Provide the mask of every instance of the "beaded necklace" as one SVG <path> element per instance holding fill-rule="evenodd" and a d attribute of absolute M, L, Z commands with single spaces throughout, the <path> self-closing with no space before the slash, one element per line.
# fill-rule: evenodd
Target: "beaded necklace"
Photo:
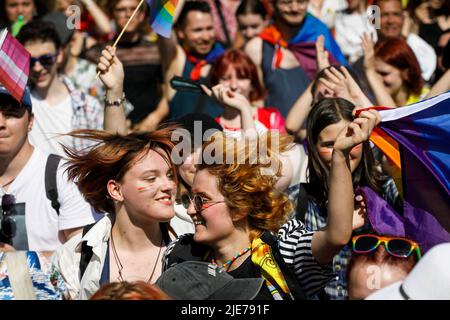
<path fill-rule="evenodd" d="M 250 246 L 244 249 L 226 262 L 224 264 L 220 265 L 217 264 L 215 259 L 213 258 L 211 261 L 211 263 L 222 269 L 225 269 L 225 267 L 227 272 L 236 259 L 242 256 L 248 252 L 251 248 L 251 246 Z"/>

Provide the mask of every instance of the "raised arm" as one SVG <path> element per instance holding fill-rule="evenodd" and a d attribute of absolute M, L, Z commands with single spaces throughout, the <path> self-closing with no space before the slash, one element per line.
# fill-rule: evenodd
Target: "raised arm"
<path fill-rule="evenodd" d="M 85 7 L 93 18 L 96 24 L 97 28 L 101 33 L 102 35 L 106 35 L 111 33 L 113 31 L 111 25 L 110 20 L 108 17 L 100 7 L 92 0 L 81 0 Z"/>
<path fill-rule="evenodd" d="M 219 84 L 210 89 L 203 85 L 202 86 L 203 91 L 223 106 L 230 107 L 239 111 L 241 116 L 241 128 L 243 132 L 247 132 L 249 130 L 256 130 L 255 124 L 253 120 L 253 107 L 250 103 L 247 98 L 240 94 L 232 91 L 227 87 L 221 84 Z"/>
<path fill-rule="evenodd" d="M 308 116 L 312 106 L 313 100 L 313 96 L 311 91 L 312 81 L 307 88 L 303 93 L 296 101 L 293 106 L 290 110 L 287 116 L 285 125 L 287 130 L 294 135 L 302 140 L 306 139 L 306 132 L 304 124 Z"/>
<path fill-rule="evenodd" d="M 450 69 L 448 69 L 442 76 L 433 86 L 429 92 L 426 97 L 426 99 L 433 97 L 446 92 L 450 90 Z"/>
<path fill-rule="evenodd" d="M 261 38 L 257 37 L 255 37 L 248 42 L 244 48 L 244 52 L 247 54 L 256 66 L 257 68 L 259 78 L 262 84 L 264 84 L 264 77 L 261 65 L 262 63 L 262 50 L 263 42 Z"/>
<path fill-rule="evenodd" d="M 285 125 L 287 130 L 302 140 L 306 138 L 305 122 L 307 117 L 309 114 L 313 101 L 313 95 L 311 91 L 313 83 L 312 81 L 307 88 L 294 104 L 290 110 L 286 119 Z M 317 55 L 316 54 L 317 73 L 324 69 L 330 66 L 329 59 L 329 53 L 325 50 L 324 43 L 324 36 L 320 35 L 315 43 Z"/>
<path fill-rule="evenodd" d="M 336 68 L 332 67 L 328 70 L 325 71 L 326 78 L 320 78 L 320 82 L 332 91 L 333 91 L 336 97 L 343 98 L 354 103 L 357 107 L 361 108 L 365 108 L 373 106 L 373 104 L 364 93 L 345 67 L 341 66 L 340 68 L 341 72 L 339 72 Z"/>
<path fill-rule="evenodd" d="M 393 107 L 395 107 L 396 103 L 390 95 L 385 86 L 380 76 L 376 71 L 375 66 L 375 61 L 374 42 L 370 35 L 366 33 L 361 37 L 362 43 L 362 47 L 364 51 L 364 63 L 365 73 L 369 83 L 375 95 L 378 105 Z"/>
<path fill-rule="evenodd" d="M 105 99 L 109 101 L 117 101 L 121 100 L 123 102 L 118 106 L 107 106 L 105 101 L 104 122 L 104 130 L 112 133 L 127 134 L 128 128 L 127 130 L 126 118 L 123 105 L 124 101 L 123 99 L 124 94 L 123 90 L 124 76 L 124 72 L 122 64 L 115 54 L 116 49 L 108 45 L 102 52 L 102 56 L 101 56 L 97 67 L 100 72 L 100 78 L 106 88 L 106 95 Z"/>
<path fill-rule="evenodd" d="M 361 112 L 361 115 L 340 132 L 334 143 L 329 180 L 329 186 L 328 205 L 327 209 L 328 215 L 327 225 L 325 229 L 315 232 L 312 239 L 312 254 L 319 263 L 324 264 L 331 262 L 336 254 L 347 244 L 350 239 L 353 225 L 354 201 L 354 196 L 352 180 L 352 173 L 350 167 L 350 153 L 351 149 L 369 139 L 371 133 L 373 129 L 381 120 L 378 112 L 372 110 Z"/>

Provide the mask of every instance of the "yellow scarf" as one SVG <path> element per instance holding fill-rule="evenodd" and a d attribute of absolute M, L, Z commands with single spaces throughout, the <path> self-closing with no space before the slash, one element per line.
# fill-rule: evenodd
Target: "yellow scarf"
<path fill-rule="evenodd" d="M 288 289 L 287 283 L 280 269 L 273 256 L 269 245 L 263 242 L 260 238 L 256 238 L 252 243 L 252 256 L 251 258 L 253 263 L 260 268 L 262 277 L 265 281 L 271 293 L 275 300 L 281 300 L 283 299 L 274 285 L 276 283 L 281 290 L 286 294 L 290 294 L 289 287 Z"/>

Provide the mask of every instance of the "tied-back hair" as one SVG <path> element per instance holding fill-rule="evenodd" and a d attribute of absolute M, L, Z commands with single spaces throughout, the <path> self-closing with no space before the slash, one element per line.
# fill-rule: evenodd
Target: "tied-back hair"
<path fill-rule="evenodd" d="M 285 194 L 275 189 L 275 183 L 281 175 L 281 163 L 277 155 L 289 149 L 292 138 L 285 135 L 280 135 L 270 132 L 261 136 L 257 140 L 258 148 L 243 140 L 238 140 L 227 137 L 224 133 L 217 133 L 212 136 L 210 142 L 205 143 L 203 147 L 203 162 L 197 166 L 197 170 L 206 170 L 218 179 L 218 187 L 224 198 L 234 220 L 247 218 L 250 226 L 250 241 L 259 236 L 265 231 L 277 233 L 280 227 L 285 223 L 294 206 Z M 206 150 L 214 150 L 216 155 L 212 164 L 205 159 Z M 266 142 L 268 148 L 263 147 Z M 259 151 L 263 156 L 258 155 Z M 234 161 L 229 161 L 230 157 Z"/>
<path fill-rule="evenodd" d="M 253 14 L 259 15 L 263 18 L 261 19 L 266 19 L 269 15 L 270 10 L 268 7 L 268 3 L 260 0 L 243 0 L 238 7 L 236 11 L 236 16 L 242 15 Z"/>
<path fill-rule="evenodd" d="M 308 161 L 308 173 L 309 177 L 308 192 L 317 201 L 319 205 L 324 205 L 327 201 L 329 188 L 328 181 L 330 168 L 321 160 L 316 146 L 320 132 L 328 126 L 339 122 L 343 120 L 351 122 L 354 120 L 352 113 L 355 107 L 352 103 L 347 100 L 340 98 L 325 98 L 314 105 L 307 119 L 307 131 Z M 368 140 L 363 143 L 363 152 L 361 162 L 352 174 L 353 186 L 354 189 L 359 186 L 367 186 L 371 188 L 380 195 L 385 178 L 376 168 L 376 163 Z"/>
<path fill-rule="evenodd" d="M 111 213 L 115 213 L 114 204 L 108 193 L 107 184 L 109 180 L 121 181 L 127 171 L 147 154 L 151 150 L 157 152 L 169 165 L 175 174 L 176 170 L 171 160 L 171 154 L 174 144 L 171 140 L 172 131 L 177 127 L 174 126 L 168 126 L 151 132 L 136 132 L 125 135 L 113 134 L 104 131 L 84 129 L 71 132 L 68 135 L 74 138 L 87 139 L 97 142 L 94 146 L 85 152 L 83 152 L 63 146 L 64 150 L 68 157 L 67 170 L 69 179 L 76 183 L 81 193 L 89 204 L 98 212 Z"/>

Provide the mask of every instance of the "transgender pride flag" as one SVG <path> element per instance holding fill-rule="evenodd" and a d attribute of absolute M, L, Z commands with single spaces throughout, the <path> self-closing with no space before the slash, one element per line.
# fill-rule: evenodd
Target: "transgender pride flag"
<path fill-rule="evenodd" d="M 28 79 L 30 64 L 30 55 L 24 47 L 5 29 L 0 34 L 0 82 L 10 93 L 17 101 L 21 102 Z"/>
<path fill-rule="evenodd" d="M 375 231 L 383 234 L 405 236 L 420 243 L 424 251 L 439 243 L 450 242 L 450 91 L 432 98 L 409 106 L 387 110 L 380 111 L 382 121 L 379 126 L 387 135 L 398 143 L 401 159 L 402 182 L 404 203 L 402 217 L 392 213 L 390 208 L 380 205 L 379 201 L 373 201 L 368 207 L 369 218 Z M 402 223 L 397 223 L 402 219 Z"/>

